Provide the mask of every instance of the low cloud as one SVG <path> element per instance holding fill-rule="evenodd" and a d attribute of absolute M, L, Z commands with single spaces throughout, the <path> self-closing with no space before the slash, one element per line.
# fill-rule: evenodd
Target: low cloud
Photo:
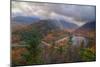
<path fill-rule="evenodd" d="M 95 13 L 95 7 L 93 6 L 88 6 L 74 5 L 61 4 L 57 4 L 43 3 L 37 3 L 23 2 L 12 2 L 12 15 L 15 16 L 19 15 L 30 16 L 34 16 L 32 15 L 36 16 L 40 16 L 42 18 L 60 18 L 64 19 L 68 21 L 68 20 L 79 25 L 81 25 L 87 22 L 94 21 L 95 21 L 96 18 L 94 17 L 96 16 Z"/>

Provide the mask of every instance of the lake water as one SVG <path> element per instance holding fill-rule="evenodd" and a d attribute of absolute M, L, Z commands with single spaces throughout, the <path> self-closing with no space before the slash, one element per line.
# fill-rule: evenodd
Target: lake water
<path fill-rule="evenodd" d="M 72 45 L 77 46 L 81 46 L 82 44 L 85 48 L 88 44 L 88 39 L 84 37 L 80 36 L 72 36 L 72 40 L 71 38 L 72 42 Z"/>

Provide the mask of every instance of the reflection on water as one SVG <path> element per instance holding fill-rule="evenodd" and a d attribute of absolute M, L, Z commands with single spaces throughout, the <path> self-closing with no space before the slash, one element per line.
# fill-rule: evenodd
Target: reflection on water
<path fill-rule="evenodd" d="M 77 36 L 73 35 L 71 41 L 72 39 L 72 45 L 79 46 L 83 45 L 83 47 L 86 47 L 88 44 L 88 39 L 84 37 L 80 36 Z"/>

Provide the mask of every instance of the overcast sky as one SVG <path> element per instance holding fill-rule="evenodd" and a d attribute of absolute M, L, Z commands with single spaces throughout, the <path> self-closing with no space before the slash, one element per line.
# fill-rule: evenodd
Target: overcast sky
<path fill-rule="evenodd" d="M 41 19 L 51 18 L 55 19 L 54 18 L 60 19 L 58 18 L 63 19 L 64 19 L 68 21 L 72 21 L 70 22 L 74 23 L 78 25 L 81 25 L 87 22 L 94 21 L 95 21 L 96 18 L 95 13 L 95 6 L 88 6 L 74 5 L 62 4 L 58 4 L 44 3 L 38 3 L 24 2 L 12 2 L 12 17 L 19 16 L 37 16 L 41 17 Z"/>

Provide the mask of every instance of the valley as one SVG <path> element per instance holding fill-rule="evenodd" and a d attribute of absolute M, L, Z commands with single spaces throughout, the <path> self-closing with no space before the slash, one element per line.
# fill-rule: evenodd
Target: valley
<path fill-rule="evenodd" d="M 55 25 L 55 21 L 54 23 L 52 19 L 51 21 L 49 20 L 42 20 L 35 22 L 29 25 L 23 25 L 25 26 L 21 25 L 19 27 L 13 26 L 16 28 L 14 29 L 13 27 L 12 36 L 13 34 L 12 39 L 12 48 L 13 52 L 12 55 L 13 59 L 15 60 L 12 60 L 16 63 L 13 64 L 19 65 L 21 64 L 17 64 L 15 61 L 17 61 L 22 64 L 20 65 L 29 64 L 27 63 L 28 61 L 24 59 L 21 61 L 18 60 L 20 60 L 23 58 L 23 52 L 26 53 L 28 52 L 26 51 L 31 51 L 27 48 L 29 47 L 32 46 L 27 44 L 27 43 L 35 45 L 35 41 L 36 43 L 39 42 L 37 40 L 33 40 L 32 44 L 31 41 L 29 43 L 28 40 L 35 39 L 36 39 L 36 36 L 40 39 L 38 46 L 36 47 L 40 48 L 35 51 L 38 52 L 40 57 L 39 58 L 41 59 L 41 63 L 39 61 L 39 64 L 43 63 L 49 64 L 50 63 L 59 63 L 72 62 L 85 61 L 81 58 L 80 51 L 82 49 L 87 50 L 93 52 L 93 56 L 95 52 L 94 49 L 95 51 L 95 34 L 93 34 L 91 33 L 96 31 L 95 30 L 91 30 L 85 29 L 85 28 L 81 30 L 81 28 L 77 28 L 75 30 L 75 28 L 73 29 L 69 27 L 70 28 L 62 28 L 58 25 Z M 31 31 L 33 31 L 35 30 L 38 32 L 36 33 Z M 38 64 L 33 61 L 33 63 L 31 63 L 31 64 L 35 63 L 33 64 Z M 40 36 L 41 37 L 37 36 L 39 32 Z M 33 49 L 34 49 L 34 45 L 33 47 L 30 48 Z M 18 58 L 19 57 L 19 59 L 14 59 L 14 58 Z M 91 34 L 93 36 L 88 36 Z M 14 56 L 18 54 L 19 56 Z M 58 23 L 57 20 L 56 23 Z M 28 54 L 25 55 L 28 56 Z M 87 36 L 85 35 L 88 34 Z M 25 37 L 24 39 L 22 38 Z M 26 39 L 25 41 L 23 40 Z M 90 50 L 92 49 L 93 51 Z M 19 51 L 24 51 L 22 52 Z M 34 50 L 33 53 L 34 55 Z M 91 43 L 90 41 L 91 39 Z M 94 41 L 94 45 L 93 43 Z M 23 62 L 24 60 L 24 64 Z M 32 33 L 34 34 L 31 34 Z"/>

